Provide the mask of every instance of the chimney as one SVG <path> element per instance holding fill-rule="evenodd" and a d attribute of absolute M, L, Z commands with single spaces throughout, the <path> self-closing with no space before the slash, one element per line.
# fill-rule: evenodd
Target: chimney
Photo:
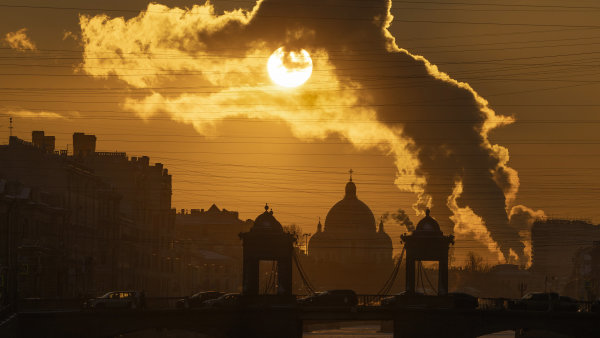
<path fill-rule="evenodd" d="M 83 133 L 73 133 L 73 153 L 75 157 L 83 157 L 95 154 L 96 146 L 96 135 L 86 135 Z"/>
<path fill-rule="evenodd" d="M 44 131 L 32 131 L 32 141 L 33 145 L 39 148 L 43 148 L 44 138 Z"/>
<path fill-rule="evenodd" d="M 55 146 L 55 137 L 53 136 L 45 136 L 44 131 L 32 131 L 32 142 L 34 146 L 43 150 L 43 151 L 51 153 L 54 152 Z"/>

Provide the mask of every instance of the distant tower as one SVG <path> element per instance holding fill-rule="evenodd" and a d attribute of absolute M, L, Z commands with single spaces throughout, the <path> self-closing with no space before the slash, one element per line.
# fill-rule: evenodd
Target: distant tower
<path fill-rule="evenodd" d="M 439 262 L 438 291 L 438 295 L 444 295 L 448 293 L 448 254 L 449 246 L 454 243 L 454 235 L 444 236 L 437 221 L 430 216 L 430 210 L 426 209 L 426 216 L 418 224 L 416 228 L 412 233 L 401 235 L 401 239 L 405 243 L 406 255 L 406 291 L 413 294 L 416 290 L 415 280 L 416 276 L 415 271 L 415 263 L 418 261 L 435 261 Z"/>
<path fill-rule="evenodd" d="M 9 137 L 10 137 L 14 136 L 12 135 L 13 125 L 13 121 L 12 117 L 9 117 Z"/>

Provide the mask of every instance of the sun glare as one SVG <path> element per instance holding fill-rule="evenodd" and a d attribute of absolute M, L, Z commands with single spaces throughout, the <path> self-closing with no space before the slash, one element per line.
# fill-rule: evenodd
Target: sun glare
<path fill-rule="evenodd" d="M 283 47 L 280 47 L 271 55 L 267 63 L 267 68 L 269 75 L 273 82 L 281 86 L 290 88 L 299 86 L 305 83 L 311 76 L 313 65 L 309 53 L 303 49 L 298 52 L 286 52 Z"/>

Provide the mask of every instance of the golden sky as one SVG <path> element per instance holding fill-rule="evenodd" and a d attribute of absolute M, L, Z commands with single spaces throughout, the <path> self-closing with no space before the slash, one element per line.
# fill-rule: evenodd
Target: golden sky
<path fill-rule="evenodd" d="M 255 218 L 267 201 L 283 224 L 296 224 L 312 234 L 317 222 L 342 195 L 349 168 L 354 169 L 359 198 L 369 205 L 377 217 L 404 208 L 415 222 L 428 205 L 446 232 L 457 235 L 457 258 L 474 249 L 492 262 L 512 255 L 528 261 L 528 224 L 538 216 L 600 219 L 596 201 L 600 196 L 598 148 L 598 75 L 600 44 L 599 6 L 593 1 L 524 1 L 492 2 L 414 1 L 268 0 L 260 2 L 226 0 L 209 3 L 186 1 L 162 1 L 151 5 L 144 1 L 40 1 L 3 1 L 0 12 L 0 68 L 0 139 L 8 139 L 8 116 L 14 117 L 14 135 L 29 140 L 31 131 L 41 129 L 57 137 L 58 148 L 66 148 L 74 131 L 97 134 L 99 151 L 125 151 L 132 156 L 149 155 L 152 162 L 163 162 L 173 176 L 173 208 L 207 208 L 212 204 L 240 212 L 241 218 Z M 312 58 L 312 74 L 304 85 L 288 89 L 273 83 L 267 71 L 267 60 L 280 46 L 292 51 L 306 50 Z M 397 247 L 404 228 L 388 218 L 385 226 Z"/>

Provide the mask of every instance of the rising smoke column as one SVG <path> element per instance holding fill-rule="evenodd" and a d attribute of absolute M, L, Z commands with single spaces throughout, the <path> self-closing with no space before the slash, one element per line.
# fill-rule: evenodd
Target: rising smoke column
<path fill-rule="evenodd" d="M 156 87 L 165 81 L 173 81 L 174 75 L 139 75 L 139 69 L 155 69 L 158 74 L 167 70 L 198 72 L 205 84 L 219 90 L 211 94 L 184 93 L 173 97 L 156 89 L 144 99 L 128 99 L 123 105 L 144 117 L 166 112 L 175 120 L 192 124 L 201 133 L 215 123 L 199 120 L 197 116 L 209 116 L 215 120 L 241 115 L 253 118 L 280 118 L 288 122 L 296 136 L 326 137 L 330 133 L 340 134 L 360 148 L 362 138 L 382 139 L 377 147 L 395 157 L 398 170 L 396 183 L 401 190 L 418 194 L 417 211 L 430 207 L 446 233 L 456 232 L 465 238 L 475 239 L 504 260 L 512 254 L 525 259 L 523 239 L 518 226 L 512 226 L 508 219 L 518 187 L 518 174 L 506 165 L 509 159 L 507 148 L 489 143 L 487 134 L 494 128 L 512 122 L 511 118 L 497 115 L 469 85 L 455 80 L 421 57 L 398 47 L 387 29 L 392 22 L 391 1 L 350 2 L 338 0 L 266 0 L 258 2 L 250 11 L 241 10 L 217 14 L 209 3 L 186 10 L 151 3 L 146 11 L 129 20 L 104 16 L 81 17 L 82 40 L 85 48 L 82 69 L 92 76 L 123 75 L 121 79 L 134 87 L 143 88 Z M 304 48 L 313 56 L 315 73 L 306 85 L 292 92 L 279 93 L 270 84 L 263 68 L 270 53 L 281 46 L 291 50 Z M 116 55 L 111 60 L 95 58 L 98 52 Z M 367 126 L 355 123 L 364 120 L 374 121 Z"/>

